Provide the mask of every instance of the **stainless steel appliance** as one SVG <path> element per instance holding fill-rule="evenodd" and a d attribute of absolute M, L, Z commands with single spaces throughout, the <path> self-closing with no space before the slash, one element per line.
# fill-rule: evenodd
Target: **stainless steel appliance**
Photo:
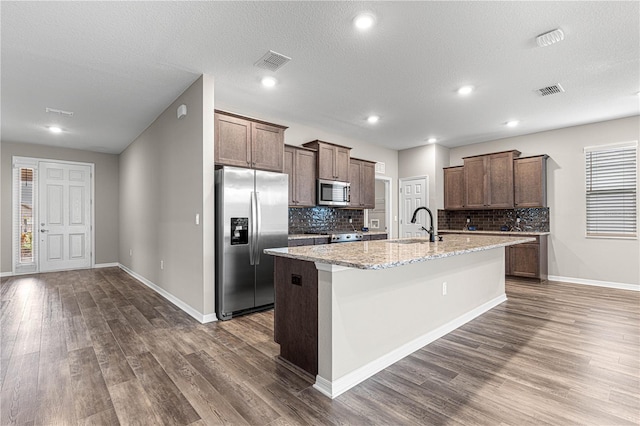
<path fill-rule="evenodd" d="M 274 302 L 274 284 L 273 257 L 263 254 L 264 248 L 286 247 L 288 238 L 288 178 L 286 174 L 231 167 L 224 167 L 215 171 L 216 241 L 216 269 L 215 273 L 216 289 L 216 314 L 219 319 L 226 320 L 238 315 L 272 307 Z"/>
<path fill-rule="evenodd" d="M 350 199 L 350 182 L 343 182 L 320 179 L 318 179 L 317 198 L 318 198 L 317 205 L 338 206 L 348 206 Z"/>
<path fill-rule="evenodd" d="M 355 232 L 353 233 L 344 233 L 332 234 L 330 238 L 330 243 L 336 243 L 353 242 L 362 241 L 362 234 L 360 233 Z"/>

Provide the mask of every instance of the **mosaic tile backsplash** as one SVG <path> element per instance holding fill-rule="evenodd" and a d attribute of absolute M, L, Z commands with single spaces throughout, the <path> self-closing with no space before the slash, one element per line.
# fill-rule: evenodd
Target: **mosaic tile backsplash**
<path fill-rule="evenodd" d="M 364 225 L 364 214 L 363 210 L 342 209 L 320 206 L 308 208 L 289 208 L 289 234 L 317 233 L 323 233 L 337 231 L 347 231 L 360 230 Z M 349 224 L 349 218 L 353 220 Z"/>
<path fill-rule="evenodd" d="M 440 229 L 447 230 L 461 230 L 465 227 L 467 217 L 470 217 L 470 225 L 476 226 L 477 230 L 490 231 L 500 231 L 502 226 L 507 226 L 509 230 L 518 230 L 528 232 L 550 232 L 549 215 L 549 207 L 543 208 L 500 209 L 490 210 L 470 210 L 464 211 L 438 210 L 438 225 Z M 520 220 L 519 226 L 517 223 L 518 216 Z"/>

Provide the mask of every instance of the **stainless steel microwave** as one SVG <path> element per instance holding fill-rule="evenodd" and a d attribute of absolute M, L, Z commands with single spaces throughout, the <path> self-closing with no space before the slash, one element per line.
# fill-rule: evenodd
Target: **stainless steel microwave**
<path fill-rule="evenodd" d="M 350 182 L 343 182 L 320 179 L 318 179 L 318 186 L 317 191 L 318 205 L 337 206 L 348 206 L 350 199 Z"/>

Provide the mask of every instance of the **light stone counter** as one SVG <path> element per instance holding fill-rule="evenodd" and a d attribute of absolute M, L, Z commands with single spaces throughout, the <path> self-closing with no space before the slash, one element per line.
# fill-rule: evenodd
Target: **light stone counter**
<path fill-rule="evenodd" d="M 390 240 L 368 241 L 336 244 L 267 249 L 263 252 L 271 255 L 285 257 L 299 260 L 362 269 L 372 270 L 391 268 L 436 259 L 454 256 L 501 247 L 535 241 L 531 236 L 516 237 L 510 236 L 480 235 L 467 235 L 451 234 L 443 236 L 443 241 L 429 242 L 427 238 L 413 238 Z"/>

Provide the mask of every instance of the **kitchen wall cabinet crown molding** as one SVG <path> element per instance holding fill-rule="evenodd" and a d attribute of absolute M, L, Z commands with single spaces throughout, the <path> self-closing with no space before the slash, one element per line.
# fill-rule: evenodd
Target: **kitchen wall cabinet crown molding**
<path fill-rule="evenodd" d="M 303 144 L 302 146 L 314 149 L 318 151 L 317 162 L 317 169 L 318 179 L 322 179 L 346 182 L 350 181 L 349 171 L 350 167 L 350 154 L 351 148 L 319 140 L 314 140 Z"/>
<path fill-rule="evenodd" d="M 375 208 L 375 162 L 355 158 L 351 158 L 349 174 L 350 178 L 350 200 L 349 207 L 365 209 L 371 209 Z"/>
<path fill-rule="evenodd" d="M 287 127 L 215 109 L 214 120 L 215 125 L 214 162 L 218 165 L 225 165 L 280 172 L 283 172 L 284 152 L 284 132 Z"/>
<path fill-rule="evenodd" d="M 316 176 L 317 154 L 315 150 L 307 148 L 285 145 L 284 150 L 284 173 L 287 173 L 289 177 L 289 206 L 294 207 L 311 207 L 316 205 Z"/>

